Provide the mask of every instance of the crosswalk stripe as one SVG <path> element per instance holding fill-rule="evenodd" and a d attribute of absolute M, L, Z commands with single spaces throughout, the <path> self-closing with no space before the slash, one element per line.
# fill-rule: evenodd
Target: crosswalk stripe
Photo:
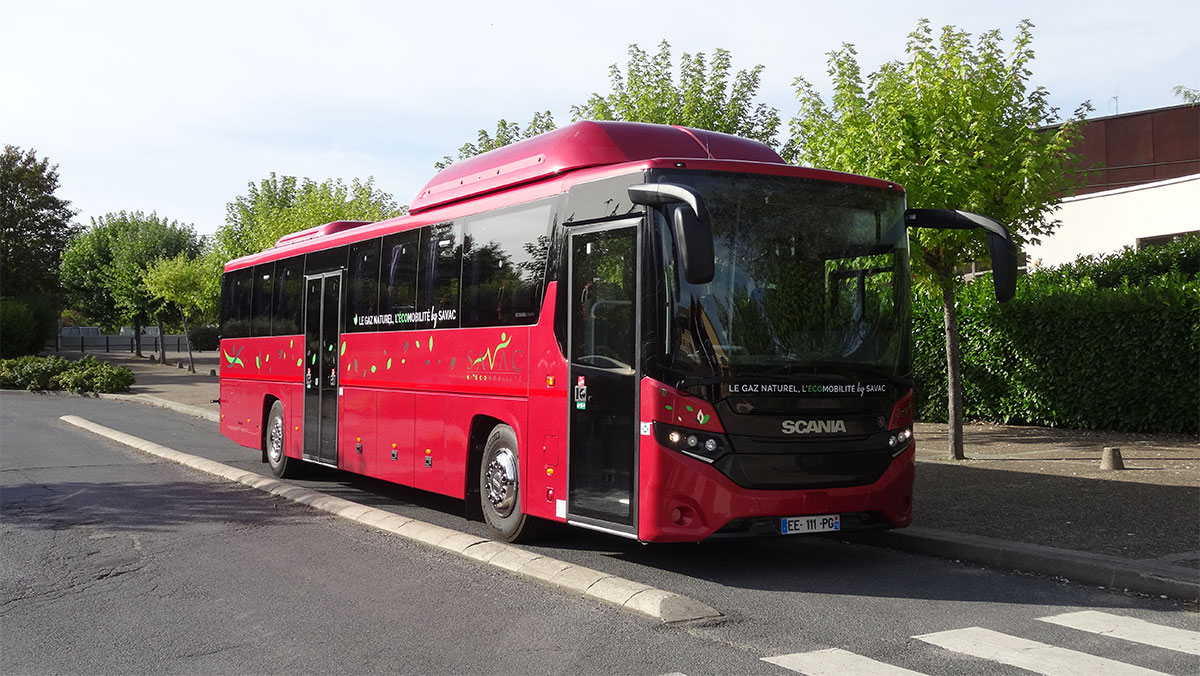
<path fill-rule="evenodd" d="M 1094 676 L 1101 673 L 1110 676 L 1166 676 L 1160 672 L 1116 661 L 1008 635 L 978 627 L 960 629 L 917 636 L 913 638 L 953 651 L 1006 664 L 1049 676 Z"/>
<path fill-rule="evenodd" d="M 1097 611 L 1082 611 L 1038 618 L 1042 621 L 1092 633 L 1115 637 L 1125 640 L 1200 656 L 1200 632 L 1185 630 L 1157 624 L 1135 618 L 1110 614 Z"/>
<path fill-rule="evenodd" d="M 790 654 L 764 658 L 761 660 L 811 676 L 924 676 L 917 672 L 880 662 L 846 651 L 835 648 L 811 652 Z"/>

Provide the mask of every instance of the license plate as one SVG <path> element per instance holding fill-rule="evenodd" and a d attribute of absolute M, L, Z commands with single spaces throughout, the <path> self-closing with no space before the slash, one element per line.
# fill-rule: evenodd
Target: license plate
<path fill-rule="evenodd" d="M 820 515 L 793 517 L 783 517 L 780 522 L 781 534 L 785 535 L 821 532 L 840 531 L 841 527 L 839 513 L 829 515 Z"/>

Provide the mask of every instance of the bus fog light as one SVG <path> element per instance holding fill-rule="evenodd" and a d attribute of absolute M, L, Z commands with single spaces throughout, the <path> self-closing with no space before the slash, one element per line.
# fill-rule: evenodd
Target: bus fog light
<path fill-rule="evenodd" d="M 705 450 L 711 453 L 717 450 L 718 444 L 716 440 L 712 438 L 710 438 L 705 441 L 704 446 Z"/>
<path fill-rule="evenodd" d="M 689 435 L 686 440 L 687 446 L 692 448 L 696 447 L 699 443 L 699 439 L 694 435 Z"/>
<path fill-rule="evenodd" d="M 682 439 L 682 434 L 677 431 L 672 431 L 668 436 L 668 440 L 673 444 L 679 444 Z"/>

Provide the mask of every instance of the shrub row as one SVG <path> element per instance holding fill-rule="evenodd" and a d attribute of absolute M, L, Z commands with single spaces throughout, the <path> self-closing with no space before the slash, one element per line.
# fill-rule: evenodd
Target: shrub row
<path fill-rule="evenodd" d="M 1104 258 L 1081 259 L 1060 268 L 1034 273 L 1021 279 L 1016 298 L 1004 305 L 995 303 L 988 283 L 965 284 L 957 293 L 963 361 L 964 411 L 967 419 L 1006 423 L 1143 432 L 1200 432 L 1200 283 L 1196 268 L 1200 266 L 1200 238 L 1193 237 L 1171 246 L 1139 252 L 1129 250 Z M 922 419 L 945 420 L 945 353 L 941 299 L 933 294 L 918 294 L 914 307 L 914 374 Z M 1163 248 L 1178 257 L 1173 265 L 1163 259 Z M 1118 279 L 1113 276 L 1120 271 L 1132 271 Z"/>
<path fill-rule="evenodd" d="M 98 361 L 89 354 L 80 361 L 72 361 L 56 356 L 40 357 L 28 356 L 0 361 L 0 387 L 33 390 L 68 390 L 74 392 L 111 393 L 127 391 L 134 382 L 134 375 L 129 368 Z"/>

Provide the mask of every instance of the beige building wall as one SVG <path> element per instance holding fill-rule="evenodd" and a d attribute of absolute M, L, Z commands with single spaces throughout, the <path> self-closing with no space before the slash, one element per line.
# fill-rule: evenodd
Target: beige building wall
<path fill-rule="evenodd" d="M 1026 248 L 1031 266 L 1048 267 L 1070 262 L 1080 255 L 1113 253 L 1125 246 L 1135 246 L 1138 238 L 1200 230 L 1200 173 L 1187 176 L 1064 199 L 1054 218 L 1063 224 L 1039 245 Z"/>

